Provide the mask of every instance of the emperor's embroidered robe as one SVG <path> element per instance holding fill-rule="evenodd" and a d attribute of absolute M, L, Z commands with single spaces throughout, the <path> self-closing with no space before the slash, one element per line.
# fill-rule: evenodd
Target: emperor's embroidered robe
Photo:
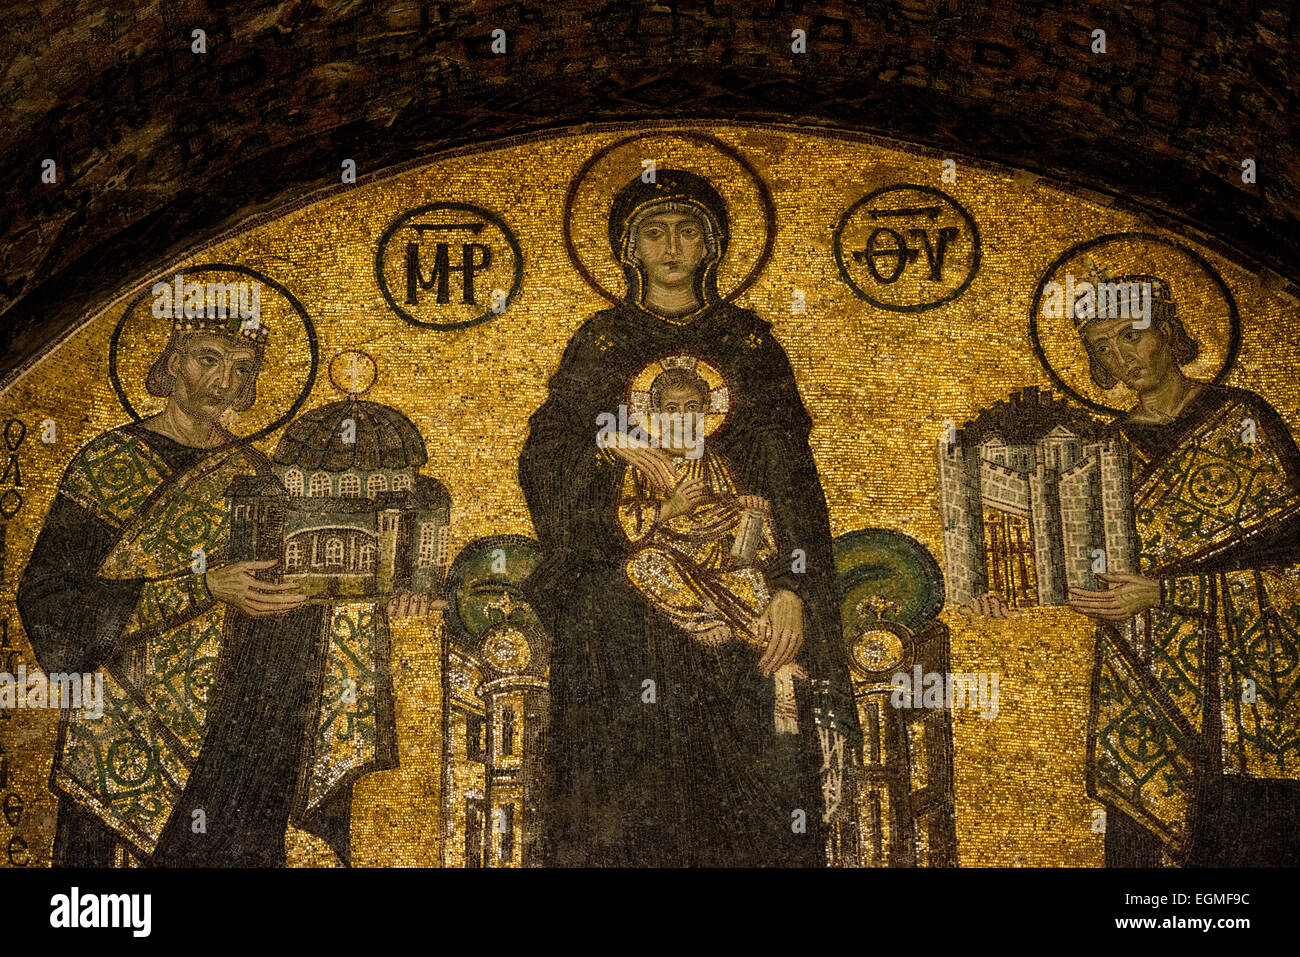
<path fill-rule="evenodd" d="M 1232 841 L 1248 841 L 1248 830 L 1275 800 L 1249 797 L 1272 783 L 1284 805 L 1271 828 L 1288 832 L 1294 845 L 1300 777 L 1300 453 L 1281 418 L 1264 399 L 1244 389 L 1208 386 L 1171 425 L 1120 425 L 1132 448 L 1132 485 L 1141 574 L 1161 581 L 1162 602 L 1124 628 L 1099 627 L 1088 745 L 1088 792 L 1128 815 L 1157 838 L 1166 857 L 1181 863 L 1264 862 L 1270 852 L 1261 846 L 1258 856 L 1233 856 Z"/>
<path fill-rule="evenodd" d="M 246 444 L 208 450 L 183 446 L 136 423 L 104 433 L 80 450 L 67 468 L 18 590 L 18 609 L 38 662 L 45 671 L 103 672 L 104 706 L 100 717 L 72 711 L 63 713 L 51 781 L 61 803 L 53 858 L 56 866 L 172 865 L 273 866 L 285 863 L 284 838 L 289 821 L 325 839 L 347 862 L 352 783 L 361 772 L 395 766 L 391 686 L 387 679 L 388 642 L 383 617 L 369 605 L 309 605 L 279 617 L 251 618 L 213 599 L 195 565 L 199 548 L 209 569 L 228 563 L 230 533 L 225 492 L 237 475 L 270 475 L 266 457 Z"/>

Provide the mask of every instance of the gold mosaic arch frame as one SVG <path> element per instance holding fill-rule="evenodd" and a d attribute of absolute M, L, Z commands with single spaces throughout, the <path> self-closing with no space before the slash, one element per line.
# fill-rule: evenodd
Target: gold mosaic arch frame
<path fill-rule="evenodd" d="M 206 259 L 253 266 L 295 291 L 319 326 L 324 355 L 357 348 L 386 358 L 374 397 L 411 413 L 424 435 L 433 437 L 430 471 L 452 483 L 455 549 L 488 533 L 531 534 L 527 511 L 511 475 L 511 458 L 568 338 L 584 319 L 607 305 L 573 270 L 562 247 L 561 210 L 569 177 L 594 151 L 632 131 L 626 124 L 563 129 L 449 151 L 403 167 L 363 175 L 357 186 L 332 186 L 257 217 L 163 265 L 147 262 L 119 294 L 0 387 L 0 417 L 25 420 L 29 434 L 22 453 L 27 503 L 8 523 L 9 598 L 66 460 L 91 434 L 121 423 L 104 364 L 112 316 L 152 279 Z M 955 420 L 1025 384 L 1050 385 L 1027 344 L 1024 310 L 1032 285 L 1054 256 L 1078 241 L 1119 229 L 1141 228 L 1191 244 L 1221 272 L 1243 314 L 1240 360 L 1226 380 L 1258 387 L 1294 426 L 1300 419 L 1300 400 L 1290 371 L 1300 351 L 1296 304 L 1276 294 L 1267 274 L 1212 238 L 1177 230 L 1169 219 L 1046 178 L 1035 181 L 995 164 L 957 156 L 962 178 L 952 189 L 982 222 L 985 260 L 964 297 L 917 317 L 887 316 L 858 301 L 835 278 L 828 247 L 833 225 L 847 205 L 890 177 L 913 183 L 947 154 L 859 133 L 775 124 L 665 123 L 656 130 L 708 130 L 752 158 L 771 181 L 780 224 L 770 265 L 736 301 L 772 323 L 814 422 L 812 441 L 836 533 L 882 524 L 904 529 L 938 554 L 942 536 L 931 506 L 933 442 L 945 417 Z M 1032 640 L 1007 623 L 985 622 L 954 629 L 955 667 L 1004 667 L 1020 713 L 995 732 L 958 724 L 959 828 L 965 863 L 1098 863 L 1096 840 L 1059 822 L 1091 805 L 1067 784 L 1080 772 L 1069 744 L 1080 725 L 1069 699 L 1078 686 L 1035 688 L 1017 676 L 1058 674 L 1082 681 L 1074 660 L 1089 639 L 1063 613 L 1047 610 Z M 452 188 L 491 190 L 522 204 L 530 262 L 518 310 L 470 329 L 442 335 L 408 326 L 386 311 L 373 289 L 348 277 L 378 234 L 368 207 L 387 213 L 442 194 Z M 432 819 L 416 795 L 421 777 L 437 771 L 417 755 L 411 765 L 359 787 L 356 805 L 358 861 L 373 863 L 433 863 L 421 831 Z M 427 622 L 403 622 L 394 627 L 397 653 L 412 663 L 404 678 L 403 735 L 434 734 L 431 719 L 416 705 L 438 663 L 424 654 L 434 632 Z M 999 778 L 976 770 L 982 758 L 1046 739 L 1054 744 L 1040 756 L 1050 777 L 1067 783 L 1049 795 L 1024 765 L 1010 761 Z M 43 755 L 25 753 L 13 772 L 35 816 L 53 814 L 37 769 Z M 1053 849 L 1034 848 L 1032 832 L 1012 817 L 1051 807 L 1055 799 Z M 41 445 L 32 426 L 48 416 L 59 421 L 60 442 Z M 790 285 L 808 291 L 808 314 L 790 313 Z M 317 382 L 307 404 L 328 401 L 326 382 Z M 299 862 L 325 859 L 307 846 Z M 49 730 L 32 723 L 33 742 Z"/>

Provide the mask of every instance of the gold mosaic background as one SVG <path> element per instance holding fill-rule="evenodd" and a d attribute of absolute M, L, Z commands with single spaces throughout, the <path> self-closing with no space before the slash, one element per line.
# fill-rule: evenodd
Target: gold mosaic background
<path fill-rule="evenodd" d="M 29 427 L 21 453 L 25 504 L 9 525 L 4 598 L 14 643 L 32 665 L 12 603 L 17 582 L 66 463 L 86 441 L 127 420 L 108 382 L 108 341 L 131 296 L 190 263 L 225 262 L 249 266 L 287 286 L 305 306 L 318 329 L 323 369 L 306 409 L 339 398 L 323 368 L 336 352 L 361 347 L 379 360 L 379 378 L 365 398 L 395 406 L 419 426 L 431 453 L 425 471 L 443 480 L 452 494 L 452 555 L 473 538 L 498 533 L 533 534 L 515 470 L 528 422 L 572 332 L 606 301 L 583 282 L 564 253 L 561 225 L 565 188 L 594 151 L 642 128 L 574 132 L 456 156 L 336 193 L 175 263 L 158 264 L 143 286 L 125 291 L 0 393 L 0 420 L 19 416 Z M 921 155 L 874 141 L 780 128 L 711 125 L 705 130 L 739 150 L 765 178 L 776 200 L 778 229 L 772 260 L 739 302 L 771 321 L 790 358 L 815 426 L 812 439 L 835 535 L 868 525 L 895 528 L 916 537 L 942 560 L 933 448 L 945 418 L 959 423 L 1025 385 L 1051 386 L 1027 341 L 1027 314 L 1033 290 L 1051 262 L 1068 247 L 1103 233 L 1157 229 L 1137 215 L 958 158 L 956 183 L 941 182 L 940 155 Z M 958 853 L 962 865 L 1101 865 L 1103 839 L 1089 828 L 1095 806 L 1084 792 L 1084 729 L 1093 630 L 1081 616 L 1058 608 L 1032 610 L 1019 620 L 969 622 L 952 608 L 942 613 L 952 630 L 952 670 L 1000 673 L 1000 716 L 988 722 L 969 710 L 954 714 Z M 374 280 L 375 246 L 388 223 L 415 206 L 440 201 L 466 202 L 492 209 L 511 226 L 525 255 L 523 286 L 505 314 L 468 329 L 445 333 L 411 326 L 388 308 Z M 831 250 L 832 231 L 846 208 L 873 189 L 897 183 L 929 184 L 956 198 L 978 222 L 984 251 L 980 270 L 962 297 L 932 310 L 910 314 L 886 312 L 857 298 L 839 276 Z M 361 866 L 440 864 L 439 682 L 436 622 L 432 618 L 395 620 L 393 656 L 401 768 L 365 777 L 355 790 L 353 860 Z M 614 282 L 603 221 L 613 190 L 639 173 L 642 156 L 714 177 L 733 209 L 733 260 L 720 271 L 724 290 L 752 265 L 761 241 L 757 193 L 733 161 L 698 143 L 666 137 L 646 140 L 599 163 L 576 205 L 575 238 L 584 259 L 602 281 Z M 1202 248 L 1238 300 L 1243 328 L 1241 356 L 1227 382 L 1259 391 L 1295 429 L 1300 429 L 1300 387 L 1293 376 L 1300 338 L 1297 303 L 1264 289 L 1254 274 Z M 0 723 L 0 741 L 11 761 L 10 786 L 26 804 L 19 829 L 35 864 L 49 863 L 56 804 L 47 787 L 58 713 L 18 711 Z M 1179 306 L 1192 330 L 1222 328 L 1221 304 L 1199 293 Z M 299 388 L 292 371 L 276 384 L 264 372 L 262 396 L 241 432 L 265 423 L 257 409 Z M 333 857 L 315 838 L 292 834 L 291 862 L 320 865 Z M 123 359 L 123 380 L 140 382 L 153 353 Z M 1185 259 L 1156 251 L 1152 270 L 1186 275 Z M 1081 353 L 1062 350 L 1075 383 L 1087 376 Z M 41 445 L 38 422 L 54 418 L 59 442 Z M 793 288 L 806 291 L 807 313 L 792 314 Z M 15 829 L 0 823 L 3 845 Z"/>

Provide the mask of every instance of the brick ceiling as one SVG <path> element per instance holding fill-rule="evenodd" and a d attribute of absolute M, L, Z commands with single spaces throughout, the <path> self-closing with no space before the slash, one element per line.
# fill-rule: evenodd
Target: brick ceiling
<path fill-rule="evenodd" d="M 245 219 L 337 182 L 341 158 L 355 158 L 363 175 L 450 147 L 587 122 L 658 118 L 743 118 L 868 131 L 1007 164 L 1125 198 L 1170 224 L 1216 238 L 1290 282 L 1300 279 L 1300 138 L 1296 137 L 1299 7 L 1285 0 L 1094 3 L 1065 0 L 871 0 L 817 5 L 788 0 L 756 4 L 709 2 L 618 3 L 293 0 L 289 2 L 13 0 L 0 4 L 0 179 L 6 191 L 0 221 L 0 375 L 11 370 L 121 286 Z M 56 159 L 58 184 L 40 183 L 41 159 Z M 808 53 L 790 52 L 795 27 L 808 31 Z M 491 30 L 507 30 L 507 54 L 491 52 Z M 1241 183 L 1243 158 L 1257 161 L 1258 183 Z M 191 30 L 206 31 L 207 53 L 191 53 Z M 1091 52 L 1094 28 L 1106 30 L 1107 54 Z"/>

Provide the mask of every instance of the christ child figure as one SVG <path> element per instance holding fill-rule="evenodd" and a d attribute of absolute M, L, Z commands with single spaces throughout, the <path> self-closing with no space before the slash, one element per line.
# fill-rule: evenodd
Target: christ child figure
<path fill-rule="evenodd" d="M 650 387 L 649 416 L 659 464 L 671 472 L 671 488 L 652 482 L 640 467 L 628 466 L 618 500 L 618 521 L 632 548 L 625 564 L 627 578 L 638 593 L 652 606 L 704 645 L 717 646 L 737 639 L 763 651 L 771 639 L 771 626 L 763 614 L 773 594 L 764 567 L 777 555 L 769 502 L 760 496 L 740 494 L 729 462 L 706 445 L 703 423 L 709 408 L 710 387 L 698 373 L 684 368 L 670 368 L 656 376 Z M 802 666 L 790 662 L 774 672 L 777 732 L 798 733 L 793 678 L 807 678 Z"/>

